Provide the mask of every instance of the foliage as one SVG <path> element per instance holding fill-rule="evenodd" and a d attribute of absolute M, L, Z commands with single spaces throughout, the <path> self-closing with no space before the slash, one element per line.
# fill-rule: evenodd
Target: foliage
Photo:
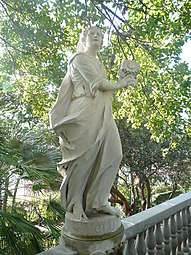
<path fill-rule="evenodd" d="M 55 99 L 55 90 L 60 84 L 66 70 L 67 61 L 67 57 L 70 51 L 74 51 L 78 35 L 81 28 L 79 25 L 83 19 L 85 5 L 77 1 L 68 4 L 61 1 L 50 2 L 45 0 L 25 1 L 1 1 L 1 13 L 4 15 L 1 23 L 1 37 L 5 52 L 2 62 L 1 68 L 3 76 L 0 84 L 11 83 L 14 87 L 14 92 L 18 95 L 28 111 L 32 112 L 33 115 L 46 121 L 49 110 Z"/>
<path fill-rule="evenodd" d="M 60 159 L 59 154 L 57 150 L 52 146 L 47 147 L 46 134 L 44 130 L 39 130 L 29 131 L 28 127 L 23 128 L 16 125 L 13 120 L 9 122 L 6 119 L 6 123 L 2 121 L 1 124 L 1 128 L 4 141 L 3 145 L 5 149 L 4 154 L 2 154 L 1 162 L 2 164 L 2 173 L 8 174 L 10 179 L 14 175 L 18 174 L 21 178 L 26 179 L 33 181 L 37 184 L 44 183 L 45 187 L 49 187 L 52 189 L 57 188 L 57 184 L 55 187 L 55 182 L 51 182 L 53 181 L 57 175 L 56 166 L 56 162 Z"/>
<path fill-rule="evenodd" d="M 42 234 L 38 228 L 37 228 L 31 223 L 26 220 L 18 214 L 11 214 L 6 212 L 0 211 L 0 238 L 1 244 L 0 248 L 1 254 L 5 255 L 14 254 L 20 255 L 24 254 L 28 255 L 35 254 L 39 252 L 43 250 L 39 244 L 39 239 L 42 239 Z"/>
<path fill-rule="evenodd" d="M 156 205 L 157 205 L 166 201 L 170 198 L 176 197 L 177 196 L 183 193 L 182 192 L 181 190 L 177 190 L 173 195 L 172 197 L 171 194 L 173 192 L 169 191 L 163 193 L 157 194 L 154 195 L 156 196 L 153 196 L 153 204 Z"/>
<path fill-rule="evenodd" d="M 188 192 L 190 187 L 189 177 L 191 173 L 190 168 L 190 140 L 183 141 L 180 145 L 178 149 L 171 149 L 165 157 L 163 155 L 162 150 L 169 146 L 167 143 L 156 143 L 151 137 L 151 133 L 144 127 L 136 129 L 126 125 L 126 120 L 118 120 L 117 122 L 123 149 L 123 158 L 117 180 L 118 189 L 124 194 L 131 208 L 129 209 L 128 214 L 133 214 L 139 211 L 153 206 L 154 201 L 154 197 L 167 191 L 168 195 L 162 197 L 162 199 L 174 197 L 181 188 L 181 192 Z"/>
<path fill-rule="evenodd" d="M 43 213 L 39 210 L 36 216 L 38 220 L 35 225 L 34 216 L 35 206 L 42 209 L 41 202 L 39 199 L 36 206 L 32 198 L 28 196 L 27 198 L 28 202 L 22 203 L 18 201 L 17 194 L 21 180 L 28 182 L 33 182 L 32 186 L 33 190 L 38 190 L 38 197 L 42 197 L 43 193 L 49 190 L 56 190 L 60 184 L 56 168 L 56 163 L 61 158 L 56 148 L 51 143 L 52 138 L 47 130 L 39 126 L 33 130 L 26 126 L 24 127 L 14 118 L 7 119 L 5 115 L 1 115 L 0 130 L 0 140 L 1 138 L 0 150 L 0 219 L 2 223 L 0 229 L 1 250 L 3 255 L 14 254 L 35 254 L 41 251 L 46 243 L 47 236 L 37 228 L 34 226 L 42 224 L 47 229 L 49 240 L 57 238 L 60 232 L 60 228 L 57 227 L 58 219 L 63 219 L 63 210 L 59 208 L 58 204 L 51 201 L 47 204 L 46 215 L 43 216 Z M 51 214 L 53 214 L 55 218 L 51 219 Z M 33 214 L 33 218 L 29 217 Z M 42 221 L 39 223 L 39 219 Z M 50 230 L 52 234 L 50 236 Z"/>
<path fill-rule="evenodd" d="M 27 200 L 18 200 L 15 207 L 15 211 L 20 213 L 25 218 L 34 225 L 38 227 L 43 234 L 43 238 L 39 239 L 39 241 L 42 245 L 44 249 L 50 248 L 52 246 L 58 244 L 60 236 L 62 226 L 64 221 L 65 213 L 64 209 L 60 205 L 60 201 L 59 201 L 57 192 L 45 192 L 41 192 L 41 195 L 38 191 L 34 193 L 32 198 Z"/>
<path fill-rule="evenodd" d="M 54 102 L 58 87 L 66 71 L 67 65 L 67 59 L 70 53 L 74 52 L 79 34 L 83 27 L 93 24 L 99 25 L 103 29 L 108 46 L 100 52 L 100 57 L 108 69 L 109 78 L 114 81 L 122 58 L 135 59 L 141 64 L 142 71 L 139 77 L 139 83 L 136 88 L 118 92 L 114 108 L 116 115 L 124 117 L 136 127 L 144 125 L 151 131 L 153 138 L 157 141 L 169 140 L 171 145 L 175 146 L 190 133 L 190 72 L 186 63 L 180 63 L 181 46 L 189 39 L 190 20 L 189 16 L 191 5 L 187 0 L 166 1 L 162 0 L 154 1 L 102 1 L 94 0 L 82 2 L 77 0 L 69 2 L 57 0 L 53 1 L 44 0 L 10 1 L 0 0 L 2 18 L 0 26 L 1 30 L 1 43 L 4 48 L 4 53 L 1 64 L 2 77 L 0 83 L 4 85 L 11 84 L 15 93 L 24 104 L 26 111 L 48 123 L 48 112 Z"/>
<path fill-rule="evenodd" d="M 169 177 L 172 181 L 174 184 L 182 186 L 187 193 L 191 187 L 190 188 L 191 168 L 191 139 L 186 139 L 188 140 L 183 140 L 180 144 L 179 148 L 174 150 L 171 149 L 165 158 L 165 166 L 166 172 L 168 172 Z"/>
<path fill-rule="evenodd" d="M 4 212 L 0 210 L 0 237 L 1 243 L 0 248 L 1 254 L 5 255 L 14 254 L 24 254 L 28 255 L 35 254 L 51 247 L 58 244 L 58 241 L 60 237 L 61 228 L 64 218 L 64 214 L 63 210 L 58 202 L 52 199 L 47 199 L 43 201 L 39 197 L 36 203 L 33 199 L 29 201 L 21 202 L 16 202 L 14 212 Z"/>

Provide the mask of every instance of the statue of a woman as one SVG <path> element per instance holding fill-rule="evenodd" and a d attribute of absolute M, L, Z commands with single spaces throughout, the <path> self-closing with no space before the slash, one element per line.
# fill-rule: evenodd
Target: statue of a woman
<path fill-rule="evenodd" d="M 61 189 L 61 199 L 62 205 L 67 211 L 72 213 L 79 218 L 86 218 L 94 213 L 99 213 L 116 214 L 114 208 L 109 205 L 108 200 L 109 193 L 117 172 L 122 156 L 121 144 L 117 128 L 112 115 L 111 92 L 137 83 L 137 79 L 132 77 L 131 78 L 125 77 L 113 84 L 107 80 L 106 71 L 104 67 L 97 57 L 97 53 L 103 42 L 103 35 L 101 31 L 98 27 L 90 27 L 83 32 L 78 45 L 79 51 L 70 58 L 68 66 L 68 72 L 64 79 L 56 102 L 50 114 L 51 126 L 56 131 L 59 136 L 62 153 L 62 161 L 58 163 L 59 170 L 64 177 Z"/>

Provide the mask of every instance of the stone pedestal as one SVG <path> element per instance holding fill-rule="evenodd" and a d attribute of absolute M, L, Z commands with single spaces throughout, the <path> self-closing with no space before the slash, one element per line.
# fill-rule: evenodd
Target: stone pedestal
<path fill-rule="evenodd" d="M 122 254 L 121 250 L 123 249 L 122 245 L 122 241 L 124 234 L 124 230 L 123 226 L 119 217 L 113 215 L 103 214 L 92 215 L 88 220 L 81 220 L 77 219 L 70 213 L 66 213 L 65 218 L 65 222 L 64 226 L 60 240 L 60 244 L 53 248 L 37 255 L 104 255 L 108 254 L 115 255 Z"/>
<path fill-rule="evenodd" d="M 88 220 L 80 220 L 73 217 L 73 214 L 67 213 L 65 217 L 65 223 L 60 241 L 61 244 L 72 249 L 73 250 L 77 251 L 77 254 L 82 255 L 105 254 L 115 254 L 119 250 L 121 246 L 121 242 L 124 234 L 124 230 L 119 217 L 113 215 L 103 214 L 92 215 Z"/>
<path fill-rule="evenodd" d="M 37 254 L 35 255 L 77 255 L 77 252 L 72 250 L 64 245 L 61 244 L 48 250 Z"/>

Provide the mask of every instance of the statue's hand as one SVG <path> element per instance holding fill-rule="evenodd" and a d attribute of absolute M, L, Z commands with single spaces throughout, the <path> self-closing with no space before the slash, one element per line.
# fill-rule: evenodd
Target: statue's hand
<path fill-rule="evenodd" d="M 130 86 L 135 86 L 138 82 L 138 81 L 137 77 L 133 76 L 129 75 L 131 76 L 127 76 L 122 79 L 121 80 L 123 89 L 124 88 L 126 88 Z"/>

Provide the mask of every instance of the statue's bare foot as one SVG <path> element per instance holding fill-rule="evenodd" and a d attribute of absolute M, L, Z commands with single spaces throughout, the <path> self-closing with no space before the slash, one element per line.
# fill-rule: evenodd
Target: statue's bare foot
<path fill-rule="evenodd" d="M 77 201 L 73 206 L 73 211 L 74 217 L 78 219 L 83 220 L 83 219 L 88 220 L 88 218 L 85 213 L 83 209 L 82 204 L 81 202 Z"/>
<path fill-rule="evenodd" d="M 99 213 L 96 209 L 92 208 L 93 209 L 89 209 L 85 211 L 86 215 L 89 216 L 97 214 L 99 214 Z"/>
<path fill-rule="evenodd" d="M 103 206 L 98 209 L 95 209 L 98 211 L 104 213 L 113 215 L 120 216 L 120 215 L 119 211 L 115 208 L 111 206 L 108 204 L 104 206 Z"/>

